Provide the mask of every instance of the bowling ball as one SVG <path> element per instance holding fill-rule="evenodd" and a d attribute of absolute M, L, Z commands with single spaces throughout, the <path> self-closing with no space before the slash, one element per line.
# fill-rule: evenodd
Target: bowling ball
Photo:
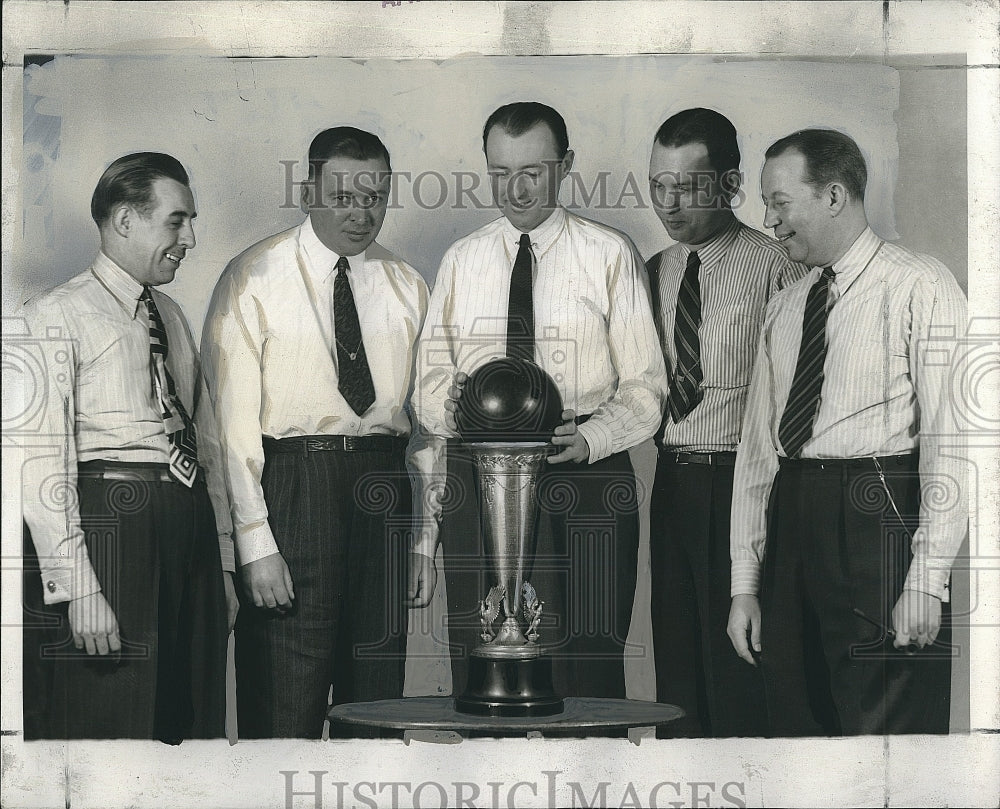
<path fill-rule="evenodd" d="M 465 442 L 523 442 L 548 441 L 561 421 L 563 407 L 560 393 L 551 377 L 535 363 L 515 358 L 500 358 L 489 362 L 475 370 L 468 378 L 458 403 L 456 421 L 460 435 Z"/>

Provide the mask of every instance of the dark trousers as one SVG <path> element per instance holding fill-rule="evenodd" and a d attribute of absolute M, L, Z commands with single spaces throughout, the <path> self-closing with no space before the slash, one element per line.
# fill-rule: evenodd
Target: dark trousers
<path fill-rule="evenodd" d="M 586 696 L 625 697 L 624 653 L 635 593 L 639 526 L 634 472 L 627 452 L 622 452 L 592 464 L 565 464 L 547 467 L 538 484 L 539 511 L 536 559 L 527 577 L 544 603 L 539 641 L 553 660 L 553 681 L 560 696 Z M 448 485 L 444 500 L 440 537 L 443 550 L 448 604 L 448 621 L 454 693 L 461 694 L 467 684 L 468 655 L 480 642 L 479 604 L 492 586 L 483 556 L 479 512 L 471 460 L 459 442 L 448 442 Z"/>
<path fill-rule="evenodd" d="M 74 647 L 66 603 L 44 605 L 38 560 L 26 526 L 24 534 L 24 714 L 26 739 L 141 738 L 177 743 L 185 738 L 224 737 L 227 629 L 224 589 L 215 519 L 202 477 L 190 489 L 178 483 L 135 480 L 109 480 L 81 477 L 78 483 L 81 522 L 90 559 L 106 599 L 118 621 L 122 650 L 119 656 L 90 656 Z M 126 469 L 134 465 L 97 462 L 108 468 Z"/>
<path fill-rule="evenodd" d="M 892 638 L 852 612 L 855 608 L 887 627 L 892 627 L 892 609 L 900 595 L 911 560 L 910 533 L 917 525 L 920 489 L 916 455 L 878 458 L 885 474 L 888 492 L 880 480 L 873 460 L 783 462 L 777 474 L 769 507 L 767 552 L 761 590 L 762 628 L 762 664 L 771 729 L 779 736 L 920 733 L 948 733 L 950 712 L 951 636 L 948 604 L 942 604 L 942 627 L 936 644 L 910 655 L 893 648 Z M 901 524 L 891 504 L 890 494 L 905 523 Z"/>
<path fill-rule="evenodd" d="M 243 604 L 237 623 L 235 653 L 239 734 L 243 738 L 321 738 L 332 686 L 334 704 L 402 697 L 405 656 L 406 610 L 404 605 L 408 538 L 411 532 L 411 488 L 401 452 L 323 452 L 267 453 L 262 482 L 272 532 L 294 582 L 295 606 L 286 613 L 257 608 L 250 601 Z"/>
<path fill-rule="evenodd" d="M 768 732 L 760 671 L 738 657 L 727 634 L 730 598 L 730 513 L 734 469 L 733 465 L 678 464 L 667 453 L 660 453 L 651 500 L 650 541 L 652 631 L 657 701 L 677 705 L 686 712 L 683 718 L 657 731 L 660 737 L 763 736 Z"/>

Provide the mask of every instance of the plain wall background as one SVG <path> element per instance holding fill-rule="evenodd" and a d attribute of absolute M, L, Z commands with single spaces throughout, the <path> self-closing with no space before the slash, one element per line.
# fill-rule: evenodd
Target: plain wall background
<path fill-rule="evenodd" d="M 876 232 L 942 259 L 965 286 L 967 196 L 965 71 L 899 69 L 877 64 L 687 56 L 463 58 L 440 61 L 357 60 L 321 57 L 302 59 L 231 59 L 219 56 L 113 57 L 76 55 L 28 66 L 25 77 L 22 183 L 23 235 L 4 270 L 4 314 L 33 293 L 60 283 L 85 268 L 99 245 L 89 214 L 89 198 L 106 164 L 129 151 L 160 150 L 176 155 L 189 169 L 199 211 L 196 229 L 198 244 L 167 291 L 183 305 L 197 338 L 214 283 L 227 261 L 253 242 L 300 222 L 302 213 L 286 206 L 285 161 L 302 161 L 310 138 L 323 127 L 347 123 L 377 132 L 391 150 L 394 170 L 412 173 L 470 171 L 485 181 L 480 129 L 488 113 L 503 102 L 532 99 L 552 104 L 566 117 L 577 175 L 589 190 L 598 172 L 607 171 L 611 201 L 618 199 L 631 171 L 639 198 L 628 192 L 621 207 L 589 208 L 585 214 L 629 233 L 645 257 L 670 243 L 649 206 L 646 185 L 649 145 L 657 127 L 667 115 L 689 106 L 714 107 L 729 116 L 740 133 L 746 196 L 739 218 L 760 229 L 759 173 L 764 149 L 776 138 L 803 126 L 825 125 L 842 129 L 856 138 L 869 161 L 868 213 Z M 450 242 L 495 217 L 494 210 L 421 209 L 414 202 L 412 184 L 398 185 L 400 208 L 389 212 L 379 241 L 409 260 L 432 283 L 440 257 Z M 447 687 L 449 677 L 430 634 L 441 640 L 441 601 L 420 614 L 410 659 L 408 693 L 428 693 Z M 630 696 L 652 697 L 650 659 L 640 654 L 628 666 Z M 632 639 L 640 648 L 648 638 L 648 580 L 640 582 Z M 649 488 L 653 457 L 648 445 L 633 453 L 641 480 Z M 968 668 L 955 682 L 956 704 L 967 702 Z M 438 196 L 437 184 L 429 178 L 421 188 L 425 200 Z M 482 182 L 476 195 L 488 197 Z"/>

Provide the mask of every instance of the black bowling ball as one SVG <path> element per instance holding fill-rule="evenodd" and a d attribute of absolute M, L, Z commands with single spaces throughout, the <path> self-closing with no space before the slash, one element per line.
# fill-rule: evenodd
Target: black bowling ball
<path fill-rule="evenodd" d="M 458 403 L 456 421 L 460 435 L 465 442 L 523 442 L 548 441 L 561 421 L 563 407 L 560 393 L 551 377 L 536 364 L 515 358 L 502 358 L 488 362 L 474 371 L 468 378 Z"/>

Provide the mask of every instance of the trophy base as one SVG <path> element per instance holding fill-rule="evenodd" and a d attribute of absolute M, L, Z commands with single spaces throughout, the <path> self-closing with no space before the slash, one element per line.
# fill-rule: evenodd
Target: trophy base
<path fill-rule="evenodd" d="M 459 712 L 481 716 L 504 717 L 520 717 L 549 716 L 561 713 L 564 709 L 563 699 L 555 695 L 552 680 L 552 660 L 544 656 L 535 656 L 530 658 L 486 657 L 475 651 L 469 656 L 469 670 L 467 687 L 464 693 L 456 699 L 456 708 Z"/>

